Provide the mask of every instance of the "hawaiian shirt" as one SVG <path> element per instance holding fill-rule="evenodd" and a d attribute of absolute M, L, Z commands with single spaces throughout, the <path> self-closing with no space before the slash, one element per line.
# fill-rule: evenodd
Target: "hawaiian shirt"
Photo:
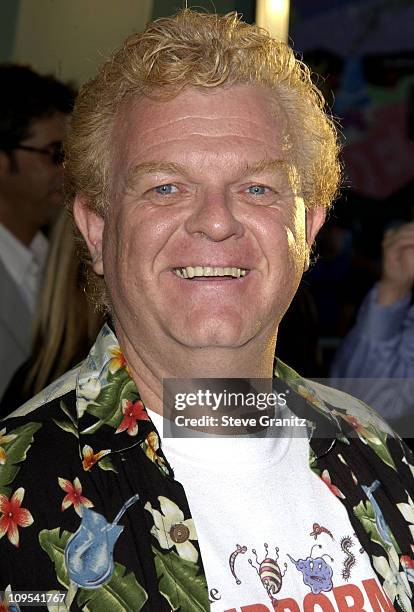
<path fill-rule="evenodd" d="M 114 334 L 105 325 L 86 360 L 0 423 L 0 593 L 0 610 L 18 610 L 25 597 L 41 592 L 51 600 L 40 608 L 52 610 L 83 610 L 93 612 L 149 611 L 158 612 L 177 610 L 188 612 L 210 610 L 209 595 L 196 530 L 184 489 L 176 479 L 162 450 L 160 438 L 140 398 Z M 275 380 L 288 386 L 294 399 L 291 410 L 307 420 L 311 434 L 309 441 L 309 466 L 325 483 L 347 511 L 350 522 L 388 598 L 380 609 L 410 611 L 414 602 L 414 458 L 404 444 L 372 410 L 351 396 L 305 379 L 278 360 L 275 367 Z M 8 607 L 5 592 L 10 596 L 23 592 Z M 58 591 L 63 603 L 58 606 L 51 597 Z"/>

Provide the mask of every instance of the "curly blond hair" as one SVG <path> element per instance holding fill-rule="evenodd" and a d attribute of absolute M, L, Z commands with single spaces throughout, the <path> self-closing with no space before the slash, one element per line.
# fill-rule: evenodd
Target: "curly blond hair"
<path fill-rule="evenodd" d="M 115 120 L 124 106 L 131 98 L 148 97 L 174 97 L 186 87 L 210 88 L 241 83 L 259 84 L 274 91 L 276 104 L 284 115 L 289 141 L 289 155 L 299 177 L 301 193 L 307 207 L 322 206 L 329 208 L 336 194 L 340 178 L 337 135 L 333 120 L 324 110 L 324 101 L 318 89 L 313 85 L 309 69 L 299 60 L 285 43 L 275 40 L 264 29 L 242 22 L 235 11 L 223 16 L 201 13 L 186 9 L 170 17 L 162 18 L 148 24 L 144 32 L 131 35 L 117 52 L 103 63 L 96 77 L 82 87 L 76 102 L 66 143 L 66 189 L 69 209 L 77 193 L 83 195 L 91 209 L 103 216 L 109 204 L 111 179 L 110 164 L 112 132 Z"/>

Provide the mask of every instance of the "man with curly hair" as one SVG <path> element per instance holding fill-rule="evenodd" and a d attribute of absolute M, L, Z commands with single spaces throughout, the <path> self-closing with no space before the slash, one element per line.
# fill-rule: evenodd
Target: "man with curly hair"
<path fill-rule="evenodd" d="M 307 69 L 288 47 L 257 27 L 241 22 L 234 12 L 223 17 L 186 10 L 148 25 L 143 33 L 132 35 L 82 89 L 75 107 L 66 148 L 67 201 L 86 246 L 91 290 L 111 316 L 85 362 L 10 416 L 2 429 L 3 466 L 0 470 L 0 577 L 11 601 L 22 590 L 56 591 L 70 610 L 232 611 L 383 609 L 411 609 L 413 502 L 412 458 L 402 443 L 373 412 L 353 398 L 304 379 L 274 357 L 279 324 L 307 268 L 312 244 L 336 193 L 339 177 L 337 134 Z M 273 378 L 272 393 L 256 395 L 257 408 L 235 416 L 216 409 L 234 380 L 240 381 L 242 398 L 252 395 L 248 381 Z M 169 435 L 170 420 L 180 428 L 183 421 L 192 437 Z M 169 391 L 179 389 L 170 413 Z"/>

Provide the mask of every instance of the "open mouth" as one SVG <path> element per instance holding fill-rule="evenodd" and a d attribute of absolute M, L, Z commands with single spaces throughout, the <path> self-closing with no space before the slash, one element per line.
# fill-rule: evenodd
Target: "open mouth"
<path fill-rule="evenodd" d="M 173 271 L 178 277 L 186 279 L 195 279 L 217 277 L 222 277 L 239 278 L 244 277 L 249 273 L 249 269 L 233 267 L 191 266 L 182 267 L 174 268 Z"/>
<path fill-rule="evenodd" d="M 323 580 L 323 578 L 321 576 L 313 575 L 309 577 L 314 581 L 318 582 L 322 582 Z"/>

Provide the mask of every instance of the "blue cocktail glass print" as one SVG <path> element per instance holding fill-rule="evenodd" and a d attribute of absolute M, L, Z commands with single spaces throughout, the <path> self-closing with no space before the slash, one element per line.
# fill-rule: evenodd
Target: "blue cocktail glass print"
<path fill-rule="evenodd" d="M 84 507 L 80 526 L 67 543 L 65 550 L 65 562 L 68 575 L 71 581 L 81 588 L 93 589 L 98 587 L 110 580 L 114 570 L 113 550 L 116 542 L 125 527 L 117 524 L 127 509 L 139 499 L 139 495 L 137 494 L 125 502 L 112 523 L 108 522 L 101 514 Z"/>

